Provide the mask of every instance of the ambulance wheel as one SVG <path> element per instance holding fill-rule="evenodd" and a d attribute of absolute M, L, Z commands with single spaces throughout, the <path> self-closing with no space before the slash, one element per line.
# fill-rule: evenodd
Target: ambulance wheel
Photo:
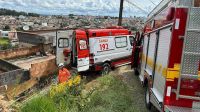
<path fill-rule="evenodd" d="M 146 87 L 145 100 L 146 108 L 149 110 L 151 110 L 152 105 L 150 101 L 150 92 L 148 87 Z"/>
<path fill-rule="evenodd" d="M 101 72 L 101 75 L 105 75 L 109 74 L 110 70 L 111 72 L 111 67 L 109 63 L 104 63 L 103 66 L 103 68 Z"/>

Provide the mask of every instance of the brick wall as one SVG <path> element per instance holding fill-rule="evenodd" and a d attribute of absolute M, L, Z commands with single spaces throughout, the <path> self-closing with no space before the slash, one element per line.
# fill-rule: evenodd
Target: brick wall
<path fill-rule="evenodd" d="M 0 51 L 0 59 L 8 59 L 17 58 L 21 57 L 35 54 L 35 53 L 40 51 L 42 48 L 41 46 L 32 46 L 34 47 L 20 48 L 13 49 L 2 51 Z"/>
<path fill-rule="evenodd" d="M 38 63 L 32 64 L 30 70 L 30 76 L 36 78 L 36 77 L 39 78 L 44 76 L 48 76 L 48 75 L 53 73 L 57 70 L 56 59 L 54 58 L 52 59 L 50 59 L 46 61 Z"/>

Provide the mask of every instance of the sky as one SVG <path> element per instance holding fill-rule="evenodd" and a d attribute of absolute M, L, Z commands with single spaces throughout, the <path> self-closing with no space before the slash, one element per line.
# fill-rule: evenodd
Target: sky
<path fill-rule="evenodd" d="M 120 3 L 120 0 L 0 0 L 0 8 L 14 9 L 15 10 L 19 11 L 32 12 L 47 15 L 66 15 L 70 14 L 85 15 L 92 15 L 96 16 L 100 15 L 105 16 L 118 16 Z M 137 16 L 146 16 L 147 14 L 132 5 L 124 0 L 124 6 L 123 15 L 124 17 Z M 147 12 L 150 12 L 161 0 L 127 0 L 135 4 Z"/>

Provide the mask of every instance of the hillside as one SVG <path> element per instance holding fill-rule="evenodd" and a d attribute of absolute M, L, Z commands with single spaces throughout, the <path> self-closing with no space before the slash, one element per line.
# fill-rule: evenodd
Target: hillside
<path fill-rule="evenodd" d="M 0 15 L 6 15 L 19 16 L 21 15 L 28 16 L 38 17 L 39 15 L 40 14 L 32 13 L 28 13 L 20 11 L 21 12 L 14 10 L 7 9 L 3 8 L 0 8 Z"/>

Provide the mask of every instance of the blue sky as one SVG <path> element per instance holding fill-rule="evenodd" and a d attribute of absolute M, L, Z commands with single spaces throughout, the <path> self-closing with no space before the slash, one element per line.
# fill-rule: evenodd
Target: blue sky
<path fill-rule="evenodd" d="M 118 16 L 120 0 L 0 0 L 0 8 L 4 8 L 13 9 L 20 11 L 31 12 L 48 15 L 67 15 L 71 13 L 75 14 L 90 15 L 101 15 Z M 158 4 L 161 0 L 129 0 L 129 1 L 134 3 L 144 10 L 148 12 L 152 10 L 155 6 L 154 4 Z M 146 14 L 142 11 L 136 8 L 130 4 L 126 2 L 124 2 L 124 11 L 123 16 L 127 17 L 132 16 L 146 16 Z"/>

